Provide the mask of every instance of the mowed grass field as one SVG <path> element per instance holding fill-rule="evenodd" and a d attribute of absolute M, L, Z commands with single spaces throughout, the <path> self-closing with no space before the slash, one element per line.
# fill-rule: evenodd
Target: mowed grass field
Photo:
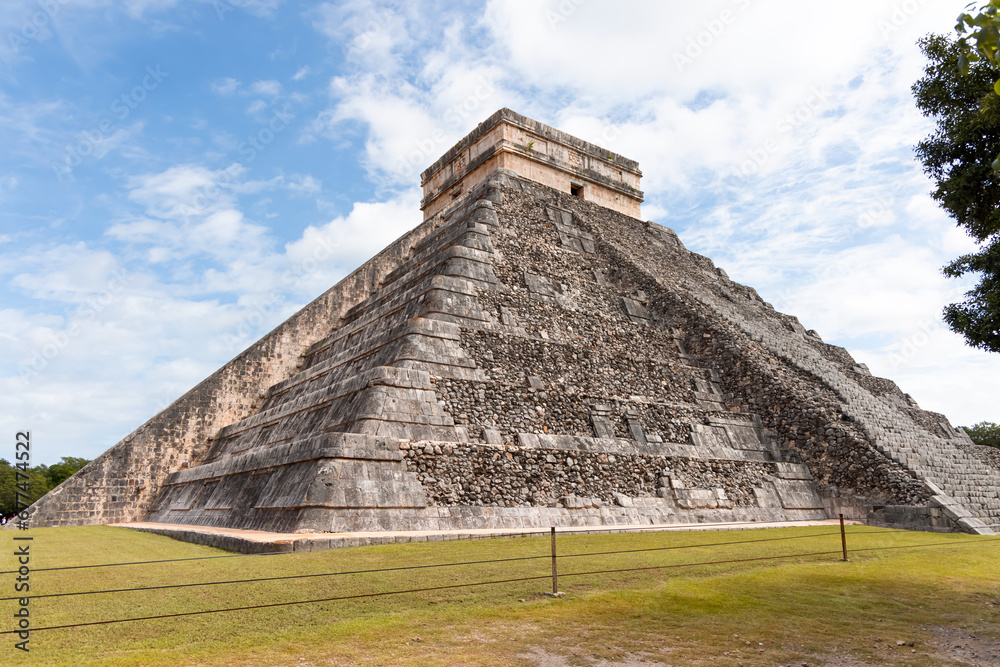
<path fill-rule="evenodd" d="M 120 528 L 102 527 L 32 529 L 30 576 L 32 595 L 403 568 L 388 571 L 32 599 L 30 654 L 14 649 L 15 635 L 0 634 L 0 665 L 134 665 L 574 665 L 651 663 L 725 665 L 928 665 L 955 664 L 942 649 L 945 628 L 991 642 L 1000 638 L 1000 539 L 848 526 L 849 562 L 841 562 L 839 528 L 824 526 L 744 531 L 558 535 L 561 598 L 543 595 L 551 586 L 548 536 L 407 544 L 276 555 L 207 559 L 155 564 L 42 571 L 46 568 L 226 555 L 223 551 Z M 541 579 L 64 629 L 40 630 L 49 626 L 524 578 Z M 3 571 L 15 570 L 15 531 L 0 532 Z M 3 600 L 1 631 L 14 629 L 17 601 Z M 15 573 L 0 574 L 0 597 L 14 597 Z M 691 566 L 686 564 L 774 557 L 793 557 Z M 628 569 L 655 569 L 570 576 L 574 573 Z M 445 563 L 476 563 L 446 567 L 421 567 Z"/>

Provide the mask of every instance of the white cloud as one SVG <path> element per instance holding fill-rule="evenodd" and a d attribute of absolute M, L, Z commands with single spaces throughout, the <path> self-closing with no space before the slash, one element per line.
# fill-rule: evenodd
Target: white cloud
<path fill-rule="evenodd" d="M 58 122 L 72 116 L 68 103 L 58 100 L 48 100 L 17 104 L 0 90 L 0 133 L 6 153 L 11 158 L 17 157 L 24 158 L 33 163 L 48 166 L 70 140 L 70 135 Z"/>
<path fill-rule="evenodd" d="M 183 218 L 232 203 L 230 185 L 241 178 L 244 172 L 242 167 L 235 165 L 228 169 L 213 170 L 197 165 L 177 165 L 159 173 L 128 178 L 129 198 L 145 208 L 148 215 L 161 218 Z"/>
<path fill-rule="evenodd" d="M 528 84 L 548 88 L 554 85 L 570 88 L 586 101 L 604 98 L 609 107 L 624 97 L 634 99 L 662 91 L 689 100 L 703 90 L 769 96 L 785 89 L 834 82 L 842 73 L 857 70 L 870 56 L 870 49 L 911 44 L 931 26 L 945 26 L 939 30 L 949 30 L 960 7 L 926 2 L 885 39 L 879 21 L 890 20 L 898 1 L 846 0 L 838 4 L 836 12 L 808 3 L 759 3 L 742 0 L 690 3 L 666 3 L 650 0 L 630 2 L 626 12 L 618 5 L 590 2 L 581 3 L 556 0 L 490 0 L 482 20 L 507 61 Z M 690 64 L 675 65 L 676 56 L 693 60 Z"/>
<path fill-rule="evenodd" d="M 219 81 L 213 82 L 211 86 L 212 91 L 217 94 L 226 96 L 231 95 L 240 87 L 241 83 L 237 80 L 231 77 L 227 77 Z"/>
<path fill-rule="evenodd" d="M 446 12 L 435 14 L 436 36 L 433 45 L 425 45 L 420 58 L 411 62 L 420 64 L 418 69 L 405 72 L 408 53 L 417 46 L 409 36 L 410 25 L 415 32 L 425 30 L 429 25 L 427 17 L 409 17 L 398 12 L 381 13 L 389 10 L 375 10 L 368 2 L 356 2 L 340 7 L 324 7 L 326 23 L 319 22 L 318 28 L 342 43 L 346 34 L 353 35 L 347 51 L 359 71 L 332 78 L 330 88 L 335 104 L 318 116 L 302 140 L 307 143 L 318 133 L 336 141 L 352 123 L 362 123 L 367 132 L 364 163 L 372 178 L 382 183 L 409 186 L 417 180 L 420 172 L 483 119 L 504 104 L 504 68 L 483 58 L 462 41 L 466 33 L 461 19 Z"/>
<path fill-rule="evenodd" d="M 142 18 L 147 12 L 151 13 L 166 10 L 176 5 L 179 0 L 125 0 L 123 4 L 127 13 L 134 18 Z"/>
<path fill-rule="evenodd" d="M 36 299 L 61 301 L 77 303 L 108 288 L 121 268 L 118 261 L 111 253 L 101 250 L 90 250 L 82 241 L 71 245 L 65 244 L 46 249 L 40 248 L 22 251 L 17 262 L 10 256 L 3 258 L 5 267 L 0 273 L 9 273 L 11 285 Z"/>
<path fill-rule="evenodd" d="M 954 425 L 969 425 L 985 420 L 996 421 L 996 396 L 1000 395 L 1000 365 L 995 354 L 969 348 L 959 336 L 949 331 L 937 320 L 928 320 L 887 345 L 878 348 L 850 350 L 857 360 L 867 363 L 873 374 L 894 380 L 903 391 L 909 393 L 925 409 L 945 414 Z"/>
<path fill-rule="evenodd" d="M 851 247 L 825 255 L 814 271 L 805 274 L 805 281 L 790 292 L 786 307 L 774 303 L 779 309 L 797 315 L 808 328 L 814 328 L 825 338 L 843 339 L 858 338 L 874 335 L 903 336 L 932 320 L 938 321 L 943 306 L 967 289 L 962 283 L 950 280 L 940 274 L 939 269 L 944 259 L 925 246 L 907 242 L 903 237 L 891 236 L 878 243 Z"/>
<path fill-rule="evenodd" d="M 232 5 L 231 6 L 261 17 L 271 17 L 284 4 L 285 0 L 225 0 L 226 1 L 218 4 Z M 224 12 L 221 16 L 225 16 Z"/>
<path fill-rule="evenodd" d="M 285 186 L 289 190 L 300 195 L 314 195 L 322 191 L 322 186 L 320 181 L 311 175 L 305 174 L 306 175 L 297 174 L 289 178 Z"/>
<path fill-rule="evenodd" d="M 282 279 L 294 284 L 298 293 L 317 293 L 324 290 L 407 231 L 420 223 L 422 216 L 419 210 L 420 188 L 409 188 L 386 202 L 356 203 L 348 215 L 337 217 L 321 227 L 308 226 L 299 240 L 286 245 L 286 256 L 289 269 Z"/>
<path fill-rule="evenodd" d="M 431 156 L 444 151 L 439 150 L 445 142 L 432 140 L 434 121 L 421 107 L 418 92 L 408 82 L 393 86 L 377 81 L 373 75 L 357 78 L 336 77 L 330 85 L 341 100 L 337 106 L 321 115 L 314 124 L 314 130 L 335 138 L 339 131 L 339 124 L 344 121 L 362 121 L 368 125 L 368 137 L 365 147 L 365 161 L 370 170 L 396 174 L 403 172 L 412 178 L 413 172 L 417 173 L 434 160 Z M 407 155 L 415 151 L 420 154 L 408 168 Z"/>
<path fill-rule="evenodd" d="M 249 89 L 251 93 L 273 97 L 280 95 L 282 91 L 282 85 L 277 80 L 262 80 L 253 83 Z"/>
<path fill-rule="evenodd" d="M 352 61 L 364 63 L 368 67 L 386 76 L 402 67 L 402 50 L 413 47 L 416 43 L 410 36 L 405 8 L 377 4 L 371 0 L 351 0 L 340 3 L 324 3 L 311 10 L 313 27 L 344 48 Z M 444 20 L 442 13 L 434 13 L 438 20 Z"/>
<path fill-rule="evenodd" d="M 178 165 L 159 173 L 130 178 L 129 198 L 144 208 L 145 215 L 118 221 L 107 229 L 107 236 L 128 243 L 154 246 L 148 250 L 150 262 L 160 263 L 197 256 L 209 258 L 226 266 L 238 265 L 252 259 L 256 261 L 268 252 L 272 243 L 268 229 L 245 218 L 238 205 L 237 197 L 239 192 L 255 192 L 278 185 L 282 179 L 269 182 L 249 182 L 244 180 L 246 172 L 239 164 L 224 170 L 212 170 L 196 165 Z"/>
<path fill-rule="evenodd" d="M 257 99 L 253 102 L 247 107 L 246 112 L 249 115 L 255 115 L 267 109 L 267 103 L 262 100 Z"/>
<path fill-rule="evenodd" d="M 93 157 L 101 160 L 113 151 L 118 151 L 128 156 L 135 156 L 144 154 L 143 149 L 138 144 L 138 140 L 141 136 L 145 125 L 141 121 L 113 130 L 109 135 L 102 135 L 100 139 L 93 143 Z"/>
<path fill-rule="evenodd" d="M 19 180 L 17 176 L 12 175 L 0 176 L 0 201 L 4 201 L 12 193 L 16 190 Z M 0 234 L 0 243 L 4 242 L 4 238 L 10 239 Z"/>
<path fill-rule="evenodd" d="M 303 66 L 293 75 L 292 79 L 296 81 L 300 81 L 310 74 L 311 70 L 309 66 Z"/>

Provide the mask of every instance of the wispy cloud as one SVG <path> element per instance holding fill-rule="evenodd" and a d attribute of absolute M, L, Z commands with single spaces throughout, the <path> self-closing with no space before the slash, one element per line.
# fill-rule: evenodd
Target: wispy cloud
<path fill-rule="evenodd" d="M 273 97 L 280 95 L 282 91 L 282 86 L 277 80 L 263 80 L 252 83 L 249 89 L 251 93 Z"/>
<path fill-rule="evenodd" d="M 226 78 L 212 83 L 211 86 L 213 92 L 217 94 L 226 96 L 231 95 L 240 87 L 241 83 L 232 77 L 226 77 Z"/>

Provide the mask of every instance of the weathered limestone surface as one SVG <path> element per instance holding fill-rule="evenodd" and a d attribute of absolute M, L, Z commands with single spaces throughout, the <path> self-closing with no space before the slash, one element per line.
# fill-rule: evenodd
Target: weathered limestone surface
<path fill-rule="evenodd" d="M 62 525 L 140 520 L 279 531 L 407 530 L 824 518 L 836 512 L 886 525 L 989 533 L 1000 525 L 1000 471 L 942 416 L 923 411 L 890 381 L 872 377 L 847 354 L 762 301 L 753 289 L 732 282 L 706 258 L 687 251 L 673 232 L 500 169 L 426 221 L 36 504 L 35 525 Z"/>
<path fill-rule="evenodd" d="M 198 464 L 210 448 L 210 440 L 221 428 L 254 413 L 261 406 L 263 394 L 273 385 L 293 375 L 301 363 L 305 342 L 319 339 L 329 331 L 331 322 L 337 322 L 354 303 L 376 292 L 385 276 L 398 266 L 412 246 L 436 228 L 433 222 L 411 230 L 353 273 L 119 442 L 33 505 L 33 524 L 38 525 L 73 525 L 114 523 L 140 520 L 145 517 L 160 491 L 162 483 L 169 474 Z"/>

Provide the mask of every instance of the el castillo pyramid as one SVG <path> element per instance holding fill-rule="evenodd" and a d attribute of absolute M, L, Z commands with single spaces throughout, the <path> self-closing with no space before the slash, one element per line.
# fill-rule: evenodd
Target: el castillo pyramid
<path fill-rule="evenodd" d="M 33 505 L 32 526 L 54 526 L 145 521 L 285 532 L 413 530 L 818 519 L 842 515 L 880 525 L 989 534 L 1000 529 L 1000 469 L 942 415 L 924 411 L 890 380 L 874 377 L 842 348 L 827 344 L 700 255 L 687 251 L 673 230 L 639 218 L 641 173 L 635 162 L 503 108 L 477 127 L 422 174 L 424 221 Z"/>

